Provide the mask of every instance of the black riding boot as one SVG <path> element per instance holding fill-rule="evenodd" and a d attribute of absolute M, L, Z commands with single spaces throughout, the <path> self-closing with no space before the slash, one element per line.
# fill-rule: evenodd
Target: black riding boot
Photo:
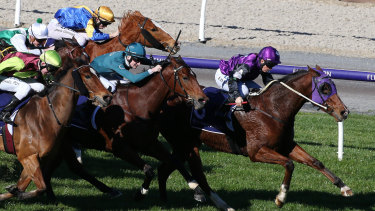
<path fill-rule="evenodd" d="M 5 107 L 0 113 L 0 120 L 1 120 L 6 123 L 10 124 L 14 122 L 10 119 L 11 113 L 11 111 L 19 104 L 20 100 L 14 96 L 13 97 L 9 104 L 5 106 Z"/>

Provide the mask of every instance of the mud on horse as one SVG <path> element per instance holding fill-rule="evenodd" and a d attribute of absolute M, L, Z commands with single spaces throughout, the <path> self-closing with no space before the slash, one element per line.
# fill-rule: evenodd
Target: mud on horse
<path fill-rule="evenodd" d="M 87 65 L 79 66 L 76 60 L 71 59 L 64 62 L 63 67 L 53 73 L 54 78 L 53 85 L 42 95 L 34 95 L 19 111 L 14 121 L 17 126 L 13 128 L 14 135 L 13 138 L 17 158 L 24 168 L 16 185 L 11 185 L 6 188 L 9 192 L 0 195 L 0 201 L 16 196 L 20 199 L 25 199 L 34 197 L 40 195 L 45 192 L 47 188 L 51 186 L 50 182 L 50 178 L 45 179 L 45 174 L 52 174 L 52 170 L 56 168 L 55 161 L 61 152 L 62 140 L 61 138 L 66 131 L 75 107 L 79 94 L 85 94 L 88 98 L 92 99 L 94 104 L 104 106 L 108 105 L 112 95 L 102 85 L 100 81 Z M 32 180 L 36 184 L 36 189 L 29 192 L 24 192 Z M 75 49 L 70 49 L 71 46 L 67 46 L 71 54 L 78 50 L 80 50 L 82 55 L 82 49 Z M 0 150 L 4 151 L 4 144 L 0 141 Z"/>
<path fill-rule="evenodd" d="M 120 34 L 116 37 L 108 41 L 102 43 L 98 43 L 90 40 L 86 46 L 84 51 L 90 56 L 90 62 L 96 57 L 104 54 L 116 51 L 121 51 L 125 50 L 126 46 L 133 42 L 137 42 L 143 45 L 151 48 L 155 48 L 161 50 L 166 51 L 174 55 L 178 52 L 180 48 L 174 39 L 155 21 L 149 18 L 145 17 L 138 11 L 128 11 L 123 17 L 119 26 L 119 30 Z"/>
<path fill-rule="evenodd" d="M 84 148 L 88 148 L 111 152 L 117 157 L 122 159 L 134 165 L 145 172 L 145 180 L 140 190 L 136 194 L 136 199 L 142 199 L 148 190 L 150 183 L 154 176 L 152 167 L 140 158 L 139 153 L 147 155 L 174 166 L 178 166 L 179 171 L 184 177 L 192 189 L 199 189 L 199 186 L 192 179 L 188 172 L 172 158 L 169 152 L 158 140 L 159 131 L 156 119 L 160 114 L 161 106 L 165 101 L 171 97 L 178 95 L 192 102 L 197 110 L 203 107 L 207 98 L 198 83 L 195 75 L 182 59 L 181 57 L 170 57 L 162 66 L 163 68 L 160 74 L 155 74 L 147 80 L 136 84 L 124 85 L 119 85 L 111 103 L 109 106 L 98 112 L 96 119 L 98 131 L 92 130 L 86 130 L 76 127 L 70 128 L 65 139 L 78 143 Z M 68 166 L 73 161 L 77 162 L 74 155 L 72 159 L 67 160 Z"/>
<path fill-rule="evenodd" d="M 296 114 L 307 101 L 314 101 L 324 111 L 334 117 L 336 121 L 342 121 L 347 118 L 349 111 L 338 95 L 333 81 L 317 66 L 315 71 L 308 66 L 308 71 L 302 70 L 287 76 L 280 80 L 273 83 L 261 94 L 250 99 L 252 109 L 248 111 L 235 111 L 233 115 L 235 129 L 233 134 L 219 134 L 192 128 L 190 122 L 191 109 L 186 106 L 168 107 L 162 113 L 160 126 L 161 132 L 173 149 L 174 153 L 181 155 L 180 159 L 188 162 L 193 176 L 198 182 L 204 191 L 213 201 L 218 208 L 225 210 L 230 209 L 217 195 L 210 187 L 204 175 L 198 147 L 203 143 L 208 146 L 219 151 L 247 156 L 254 162 L 272 163 L 282 165 L 285 169 L 285 175 L 279 193 L 276 197 L 275 202 L 278 207 L 282 207 L 285 202 L 294 169 L 293 161 L 307 165 L 319 171 L 341 190 L 342 196 L 353 196 L 352 190 L 347 186 L 318 160 L 310 155 L 294 141 L 294 123 Z M 159 185 L 164 186 L 168 177 L 175 168 L 169 166 L 165 172 L 159 172 Z M 230 142 L 229 137 L 235 142 Z M 161 190 L 166 189 L 162 186 Z"/>

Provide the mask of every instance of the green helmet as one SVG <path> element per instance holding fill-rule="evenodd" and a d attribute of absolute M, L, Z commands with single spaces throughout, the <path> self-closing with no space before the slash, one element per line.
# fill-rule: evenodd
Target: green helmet
<path fill-rule="evenodd" d="M 47 64 L 57 68 L 61 67 L 62 63 L 62 61 L 60 55 L 54 50 L 49 50 L 47 51 L 46 51 L 40 55 L 40 59 Z"/>
<path fill-rule="evenodd" d="M 125 51 L 125 55 L 128 56 L 137 57 L 141 59 L 145 59 L 146 53 L 144 46 L 142 44 L 135 42 L 133 42 L 126 47 Z"/>

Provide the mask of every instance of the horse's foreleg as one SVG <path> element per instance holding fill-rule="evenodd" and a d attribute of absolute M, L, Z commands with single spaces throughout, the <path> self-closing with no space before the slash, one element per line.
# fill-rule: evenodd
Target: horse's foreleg
<path fill-rule="evenodd" d="M 22 199 L 26 199 L 34 197 L 40 195 L 46 191 L 46 184 L 45 184 L 42 172 L 39 161 L 39 158 L 37 154 L 33 154 L 33 155 L 27 157 L 21 160 L 20 161 L 24 169 L 25 173 L 26 174 L 30 176 L 35 184 L 37 189 L 29 192 L 21 192 L 17 194 L 18 198 Z"/>
<path fill-rule="evenodd" d="M 352 196 L 353 194 L 352 190 L 346 185 L 344 184 L 342 180 L 325 167 L 320 161 L 310 155 L 298 145 L 296 145 L 293 149 L 289 155 L 290 158 L 298 162 L 309 166 L 319 171 L 324 175 L 335 185 L 341 190 L 341 194 L 346 197 Z"/>
<path fill-rule="evenodd" d="M 120 196 L 123 194 L 119 191 L 111 188 L 106 185 L 98 180 L 84 169 L 82 164 L 76 159 L 75 153 L 71 145 L 66 142 L 64 143 L 67 143 L 63 145 L 63 157 L 67 164 L 70 170 L 83 179 L 87 181 L 91 184 L 93 185 L 102 192 L 109 195 L 111 198 L 115 198 Z"/>
<path fill-rule="evenodd" d="M 0 194 L 0 201 L 2 201 L 13 197 L 18 195 L 19 193 L 24 192 L 30 183 L 31 181 L 31 179 L 27 174 L 25 170 L 23 170 L 19 179 L 16 185 L 11 185 L 6 187 L 6 189 L 8 192 L 9 193 Z"/>
<path fill-rule="evenodd" d="M 115 139 L 112 146 L 112 151 L 115 156 L 124 160 L 142 170 L 145 174 L 145 178 L 141 188 L 135 195 L 135 200 L 139 200 L 143 199 L 148 192 L 150 184 L 155 175 L 153 171 L 153 168 L 144 161 L 134 149 L 123 140 L 119 140 Z"/>
<path fill-rule="evenodd" d="M 151 144 L 153 145 L 150 144 L 146 153 L 151 156 L 165 163 L 165 165 L 169 166 L 173 166 L 177 169 L 187 182 L 190 189 L 194 190 L 198 188 L 199 189 L 200 189 L 199 185 L 192 177 L 189 172 L 185 169 L 178 156 L 173 155 L 173 156 L 167 151 L 159 141 L 155 140 L 156 141 Z M 165 200 L 167 199 L 162 199 Z"/>
<path fill-rule="evenodd" d="M 289 188 L 294 168 L 294 165 L 292 161 L 286 157 L 285 157 L 273 150 L 267 147 L 263 146 L 256 153 L 252 153 L 251 148 L 249 151 L 249 155 L 250 159 L 254 162 L 259 162 L 282 165 L 285 169 L 285 173 L 282 185 L 281 185 L 279 194 L 276 197 L 275 202 L 278 207 L 282 207 L 284 205 Z"/>
<path fill-rule="evenodd" d="M 188 160 L 189 166 L 193 177 L 196 179 L 203 190 L 209 197 L 216 207 L 222 210 L 228 210 L 226 211 L 235 210 L 227 204 L 224 200 L 222 200 L 218 194 L 212 190 L 208 183 L 203 171 L 202 161 L 201 160 L 198 147 L 194 147 L 193 151 L 190 154 Z M 199 200 L 205 200 L 205 198 L 200 198 L 203 197 L 204 197 L 203 193 L 195 192 L 195 194 L 194 198 L 200 197 Z"/>

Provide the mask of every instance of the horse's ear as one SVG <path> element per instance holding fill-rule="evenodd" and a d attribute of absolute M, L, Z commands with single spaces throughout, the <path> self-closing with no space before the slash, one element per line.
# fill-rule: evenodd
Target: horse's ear
<path fill-rule="evenodd" d="M 316 69 L 320 71 L 323 71 L 321 67 L 318 65 L 316 65 Z"/>
<path fill-rule="evenodd" d="M 308 69 L 308 72 L 312 73 L 314 75 L 319 75 L 318 72 L 313 69 L 308 65 L 307 64 Z"/>

